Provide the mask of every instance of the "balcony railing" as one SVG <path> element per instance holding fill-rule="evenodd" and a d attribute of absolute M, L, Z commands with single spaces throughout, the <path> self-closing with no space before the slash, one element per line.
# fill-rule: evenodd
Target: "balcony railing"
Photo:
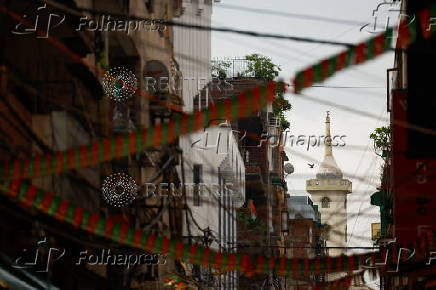
<path fill-rule="evenodd" d="M 215 59 L 211 62 L 213 74 L 224 76 L 225 74 L 225 78 L 248 77 L 254 77 L 254 73 L 248 72 L 248 65 L 249 61 L 244 58 L 234 58 L 232 59 Z"/>

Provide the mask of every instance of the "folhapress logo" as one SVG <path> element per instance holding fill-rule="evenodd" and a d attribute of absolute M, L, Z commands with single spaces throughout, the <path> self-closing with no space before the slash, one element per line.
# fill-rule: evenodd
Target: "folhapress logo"
<path fill-rule="evenodd" d="M 373 10 L 372 15 L 372 21 L 363 25 L 360 29 L 360 31 L 366 31 L 367 33 L 376 34 L 381 33 L 387 30 L 391 26 L 395 24 L 399 24 L 399 19 L 404 19 L 409 26 L 416 19 L 415 15 L 408 15 L 404 13 L 401 9 L 401 1 L 385 1 L 377 5 L 376 9 Z"/>
<path fill-rule="evenodd" d="M 38 38 L 48 38 L 49 36 L 50 30 L 57 27 L 65 21 L 65 14 L 61 15 L 52 13 L 45 15 L 44 10 L 47 9 L 47 5 L 44 3 L 41 7 L 36 8 L 36 13 L 35 20 L 32 27 L 25 27 L 24 23 L 19 22 L 11 32 L 17 35 L 23 35 L 36 34 Z M 25 13 L 22 17 L 26 20 L 29 16 Z M 45 32 L 45 35 L 39 35 L 38 31 L 42 31 Z"/>
<path fill-rule="evenodd" d="M 102 15 L 95 19 L 84 16 L 80 18 L 80 22 L 75 31 L 106 31 L 121 31 L 129 34 L 136 31 L 156 31 L 161 33 L 167 29 L 167 27 L 162 19 L 153 19 L 131 20 L 119 19 L 119 17 L 114 17 L 110 15 Z M 25 21 L 20 21 L 11 32 L 17 35 L 26 35 L 35 34 L 37 38 L 48 38 L 50 35 L 50 31 L 65 22 L 66 16 L 65 14 L 48 13 L 47 4 L 44 4 L 36 9 L 35 17 L 33 23 L 29 23 L 29 14 L 23 14 L 22 17 Z"/>
<path fill-rule="evenodd" d="M 20 269 L 32 269 L 38 272 L 48 273 L 49 267 L 56 261 L 63 257 L 65 254 L 65 248 L 58 248 L 50 247 L 46 237 L 45 236 L 42 240 L 38 241 L 36 247 L 36 251 L 34 252 L 27 249 L 23 249 L 21 254 L 15 261 L 12 265 L 13 268 Z"/>

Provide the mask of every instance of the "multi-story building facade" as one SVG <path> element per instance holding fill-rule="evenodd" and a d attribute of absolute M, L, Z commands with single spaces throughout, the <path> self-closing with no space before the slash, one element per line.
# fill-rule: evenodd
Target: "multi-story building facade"
<path fill-rule="evenodd" d="M 284 244 L 283 234 L 281 230 L 281 212 L 287 208 L 285 199 L 286 187 L 283 170 L 284 162 L 288 160 L 283 148 L 282 131 L 278 120 L 272 111 L 272 105 L 267 105 L 258 115 L 231 121 L 232 133 L 236 137 L 239 150 L 242 154 L 245 177 L 245 205 L 238 212 L 238 222 L 237 241 L 231 246 L 239 252 L 255 255 L 260 254 L 271 256 L 279 256 L 284 250 L 280 247 Z M 208 87 L 210 91 L 210 101 L 215 102 L 223 101 L 235 95 L 265 84 L 265 79 L 250 77 L 234 77 L 222 79 L 214 79 Z M 255 285 L 281 285 L 280 279 L 271 272 L 269 275 L 258 275 L 248 278 L 241 275 L 239 279 L 239 289 L 246 289 Z M 256 220 L 251 222 L 247 221 L 250 217 L 250 206 L 254 207 L 257 214 Z"/>
<path fill-rule="evenodd" d="M 287 197 L 288 214 L 288 225 L 289 233 L 286 237 L 285 242 L 285 256 L 289 258 L 306 258 L 325 257 L 328 253 L 322 231 L 321 222 L 321 215 L 318 210 L 318 206 L 313 204 L 312 200 L 307 196 L 297 196 L 291 195 Z M 324 277 L 323 275 L 312 277 L 303 275 L 299 277 L 290 277 L 286 279 L 286 289 L 309 289 L 311 283 L 324 281 Z"/>
<path fill-rule="evenodd" d="M 93 13 L 71 14 L 61 5 L 56 8 L 35 2 L 29 5 L 20 1 L 8 4 L 7 9 L 19 15 L 27 14 L 26 20 L 36 24 L 47 23 L 49 17 L 63 19 L 57 27 L 39 25 L 36 29 L 43 29 L 47 37 L 39 37 L 37 30 L 29 33 L 24 24 L 18 25 L 14 19 L 2 14 L 2 32 L 8 44 L 1 48 L 1 59 L 3 84 L 0 111 L 8 121 L 1 124 L 2 142 L 1 161 L 10 161 L 16 158 L 29 158 L 35 154 L 46 154 L 90 144 L 97 140 L 135 131 L 169 120 L 174 112 L 167 107 L 150 100 L 150 95 L 175 105 L 181 105 L 181 96 L 169 86 L 162 92 L 153 91 L 149 77 L 159 70 L 162 77 L 170 81 L 178 74 L 173 57 L 173 29 L 165 26 L 144 25 L 130 31 L 118 26 L 117 21 L 126 22 L 126 16 L 134 14 L 138 18 L 156 18 L 171 19 L 178 10 L 178 2 L 168 1 L 85 1 L 65 1 L 69 8 L 80 12 L 82 8 Z M 122 254 L 138 252 L 133 249 L 125 249 L 104 239 L 97 239 L 79 229 L 61 223 L 14 205 L 11 201 L 2 199 L 5 205 L 21 215 L 21 219 L 9 211 L 2 212 L 2 221 L 9 221 L 1 224 L 2 238 L 1 246 L 2 257 L 12 258 L 25 248 L 32 248 L 39 239 L 47 238 L 51 246 L 65 248 L 69 254 L 57 263 L 44 277 L 24 279 L 25 283 L 33 284 L 32 279 L 49 279 L 45 283 L 64 289 L 160 289 L 164 284 L 164 273 L 174 269 L 174 261 L 169 261 L 165 266 L 143 265 L 129 268 L 122 265 L 75 265 L 80 252 L 86 251 L 98 255 L 105 249 Z M 101 187 L 104 180 L 115 172 L 122 172 L 131 176 L 140 187 L 152 178 L 154 183 L 179 183 L 176 167 L 179 152 L 171 145 L 141 151 L 136 154 L 87 168 L 80 168 L 60 174 L 26 179 L 26 183 L 32 184 L 90 212 L 101 214 L 115 221 L 126 223 L 135 228 L 167 236 L 177 236 L 182 226 L 177 208 L 178 202 L 173 200 L 166 203 L 160 198 L 138 198 L 129 207 L 117 208 L 105 202 L 101 196 Z M 132 73 L 138 82 L 137 89 L 143 93 L 133 95 L 124 102 L 115 102 L 105 95 L 101 82 L 106 70 L 120 66 Z M 113 20 L 101 29 L 94 29 L 93 26 L 109 17 Z M 18 282 L 11 278 L 11 286 Z"/>
<path fill-rule="evenodd" d="M 185 220 L 183 228 L 183 236 L 185 241 L 190 242 L 203 243 L 205 235 L 213 236 L 205 246 L 221 251 L 234 252 L 237 236 L 236 210 L 245 203 L 245 170 L 244 163 L 238 147 L 238 140 L 227 120 L 212 120 L 209 126 L 205 126 L 203 131 L 180 138 L 179 146 L 182 153 L 183 160 L 179 168 L 179 174 L 182 178 L 184 183 L 193 183 L 197 185 L 186 191 L 189 218 Z M 183 96 L 183 111 L 190 112 L 199 110 L 214 102 L 210 96 L 209 84 L 211 83 L 211 31 L 191 29 L 182 27 L 174 27 L 174 53 L 177 65 L 181 73 L 178 87 L 181 91 Z M 176 20 L 186 24 L 210 26 L 214 0 L 195 0 L 193 1 L 181 1 L 181 10 Z M 237 289 L 238 279 L 236 272 L 227 273 L 223 275 L 218 275 L 195 266 L 191 270 L 196 278 L 207 288 L 220 287 L 227 289 Z"/>
<path fill-rule="evenodd" d="M 436 139 L 432 131 L 436 130 L 434 114 L 435 107 L 434 98 L 434 74 L 430 73 L 436 63 L 434 24 L 434 1 L 411 1 L 403 0 L 401 4 L 402 16 L 396 46 L 394 67 L 387 70 L 388 80 L 387 110 L 390 114 L 391 146 L 385 151 L 385 165 L 380 188 L 371 198 L 372 204 L 380 206 L 381 222 L 381 236 L 377 241 L 377 245 L 389 247 L 393 245 L 417 245 L 418 239 L 422 239 L 427 232 L 436 230 L 436 202 L 434 197 L 435 179 L 434 168 L 436 164 L 435 152 Z M 386 272 L 380 279 L 381 289 L 422 289 L 435 287 L 436 267 L 432 264 L 426 264 L 425 259 L 420 262 L 414 263 L 403 262 L 399 271 Z M 416 22 L 411 27 L 406 17 L 417 16 Z M 426 253 L 431 253 L 432 249 L 425 249 Z"/>

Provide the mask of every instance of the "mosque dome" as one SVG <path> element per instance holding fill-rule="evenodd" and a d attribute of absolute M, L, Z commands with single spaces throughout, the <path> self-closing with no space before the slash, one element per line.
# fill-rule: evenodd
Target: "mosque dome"
<path fill-rule="evenodd" d="M 321 178 L 341 178 L 341 180 L 343 176 L 342 172 L 339 168 L 333 156 L 331 155 L 327 155 L 322 162 L 319 167 L 318 173 L 316 174 L 316 178 L 320 179 Z"/>

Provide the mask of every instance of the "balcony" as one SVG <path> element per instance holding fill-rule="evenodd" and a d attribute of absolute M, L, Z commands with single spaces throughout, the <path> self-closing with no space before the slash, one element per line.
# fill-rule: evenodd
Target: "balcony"
<path fill-rule="evenodd" d="M 244 58 L 236 58 L 232 59 L 215 59 L 211 62 L 213 74 L 217 76 L 228 78 L 240 78 L 238 77 L 254 78 L 254 73 L 247 73 L 248 67 L 248 60 Z"/>
<path fill-rule="evenodd" d="M 267 152 L 266 147 L 264 142 L 261 146 L 243 147 L 242 149 L 242 153 L 246 170 L 247 182 L 254 181 L 257 179 L 257 182 L 266 183 L 267 177 L 268 167 Z M 251 176 L 252 178 L 248 177 Z"/>
<path fill-rule="evenodd" d="M 308 191 L 312 191 L 331 190 L 346 191 L 347 193 L 351 193 L 352 191 L 352 182 L 348 180 L 344 179 L 340 180 L 334 179 L 311 179 L 306 181 L 306 190 Z"/>

